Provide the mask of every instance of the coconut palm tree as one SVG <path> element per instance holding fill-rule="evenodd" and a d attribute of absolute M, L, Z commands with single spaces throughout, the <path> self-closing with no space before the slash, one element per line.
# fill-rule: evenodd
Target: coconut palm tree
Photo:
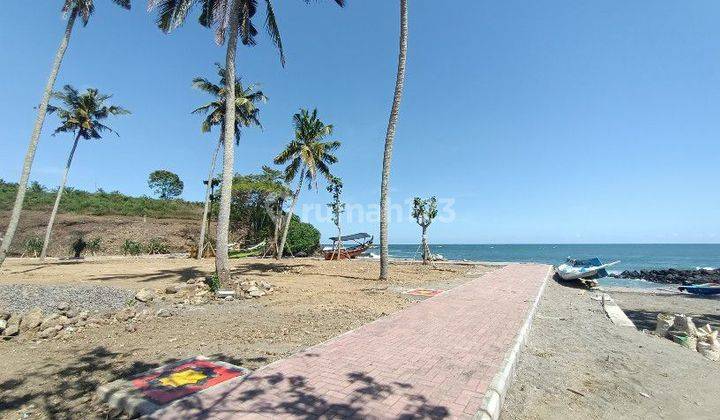
<path fill-rule="evenodd" d="M 210 204 L 210 197 L 214 175 L 217 156 L 223 143 L 225 109 L 226 85 L 226 70 L 216 63 L 218 70 L 219 84 L 215 84 L 204 78 L 193 78 L 193 86 L 198 89 L 213 96 L 214 100 L 192 111 L 193 114 L 206 114 L 201 127 L 202 132 L 210 132 L 213 126 L 220 126 L 220 137 L 212 157 L 205 195 L 205 202 L 198 244 L 197 259 L 201 259 L 203 254 L 207 222 Z M 243 86 L 239 78 L 236 78 L 235 85 L 236 99 L 235 141 L 238 145 L 241 134 L 241 127 L 257 126 L 262 127 L 258 118 L 259 110 L 255 105 L 259 102 L 265 102 L 267 99 L 262 91 L 257 91 L 255 85 Z"/>
<path fill-rule="evenodd" d="M 388 276 L 389 263 L 388 224 L 388 215 L 390 174 L 393 146 L 400 105 L 402 97 L 405 76 L 408 36 L 408 13 L 407 0 L 400 0 L 400 39 L 398 65 L 393 102 L 386 134 L 383 162 L 381 186 L 381 191 L 380 240 L 381 251 L 380 260 L 380 280 L 387 280 Z"/>
<path fill-rule="evenodd" d="M 284 172 L 286 182 L 291 183 L 299 173 L 297 186 L 292 196 L 291 203 L 283 224 L 283 231 L 276 257 L 278 259 L 282 258 L 291 220 L 295 206 L 305 180 L 308 182 L 308 189 L 317 189 L 317 177 L 318 173 L 322 175 L 330 182 L 333 178 L 329 166 L 337 162 L 336 156 L 331 153 L 342 144 L 338 141 L 322 141 L 333 134 L 333 126 L 324 124 L 317 116 L 317 108 L 310 112 L 302 108 L 299 113 L 294 114 L 293 121 L 296 136 L 274 160 L 274 164 L 281 165 L 288 164 Z"/>
<path fill-rule="evenodd" d="M 103 132 L 117 133 L 101 122 L 112 115 L 118 115 L 129 114 L 130 112 L 120 107 L 113 105 L 109 106 L 105 103 L 112 95 L 101 94 L 97 89 L 91 88 L 81 94 L 70 85 L 65 85 L 62 91 L 53 93 L 53 97 L 61 102 L 60 106 L 48 105 L 48 112 L 57 114 L 61 121 L 61 125 L 55 130 L 54 134 L 66 132 L 74 133 L 75 137 L 57 194 L 55 202 L 47 228 L 41 254 L 41 260 L 46 257 L 48 247 L 54 222 L 65 186 L 72 161 L 80 139 L 101 139 Z"/>
<path fill-rule="evenodd" d="M 69 43 L 76 19 L 79 15 L 84 25 L 88 24 L 90 18 L 94 11 L 94 0 L 64 0 L 62 9 L 62 13 L 68 16 L 65 31 L 55 56 L 47 82 L 38 108 L 38 112 L 26 154 L 13 208 L 9 223 L 0 248 L 0 266 L 2 265 L 7 255 L 17 227 L 25 196 L 29 177 L 39 138 L 47 112 L 49 103 L 60 67 Z M 126 9 L 130 9 L 131 0 L 111 0 L 116 4 Z"/>
<path fill-rule="evenodd" d="M 227 36 L 226 63 L 227 79 L 235 80 L 235 60 L 238 36 L 244 45 L 255 45 L 258 32 L 252 21 L 257 12 L 257 0 L 149 0 L 149 10 L 158 10 L 157 24 L 163 31 L 167 32 L 181 25 L 194 5 L 200 6 L 201 12 L 199 19 L 200 24 L 206 27 L 214 27 L 216 43 L 223 44 Z M 221 284 L 227 284 L 230 279 L 228 247 L 231 196 L 234 173 L 234 150 L 235 142 L 224 142 L 222 180 L 216 239 L 216 273 Z M 265 26 L 270 37 L 279 52 L 281 63 L 284 67 L 285 58 L 279 29 L 277 25 L 274 8 L 271 0 L 265 0 L 266 12 Z M 234 138 L 235 120 L 234 104 L 236 95 L 234 84 L 230 84 L 226 92 L 224 138 Z M 340 6 L 344 6 L 344 0 L 333 0 Z"/>

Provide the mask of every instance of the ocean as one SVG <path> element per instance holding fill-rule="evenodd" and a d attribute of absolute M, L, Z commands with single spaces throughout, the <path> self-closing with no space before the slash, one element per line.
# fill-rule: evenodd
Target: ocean
<path fill-rule="evenodd" d="M 621 263 L 613 267 L 613 271 L 675 268 L 679 269 L 716 268 L 720 267 L 720 244 L 571 244 L 495 245 L 473 245 L 437 244 L 431 246 L 431 253 L 440 254 L 447 259 L 500 262 L 534 262 L 550 264 L 563 263 L 566 257 L 578 258 L 599 257 L 604 263 L 620 259 Z M 390 255 L 395 258 L 418 259 L 421 255 L 417 244 L 390 245 Z M 377 254 L 379 249 L 375 248 L 370 251 Z"/>

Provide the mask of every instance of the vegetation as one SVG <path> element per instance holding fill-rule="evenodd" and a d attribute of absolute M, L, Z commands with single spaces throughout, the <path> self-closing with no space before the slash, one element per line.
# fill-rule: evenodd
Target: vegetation
<path fill-rule="evenodd" d="M 289 227 L 285 252 L 297 256 L 307 256 L 313 254 L 320 246 L 320 232 L 311 224 L 301 222 L 299 217 L 293 214 Z"/>
<path fill-rule="evenodd" d="M 336 225 L 338 233 L 338 238 L 342 237 L 340 219 L 345 209 L 345 205 L 341 200 L 343 184 L 340 178 L 335 177 L 334 176 L 327 187 L 327 191 L 332 194 L 332 201 L 327 204 L 331 211 L 333 223 Z M 337 255 L 337 259 L 340 259 L 340 255 L 342 244 L 342 240 L 337 240 Z"/>
<path fill-rule="evenodd" d="M 24 255 L 29 255 L 33 257 L 38 257 L 41 252 L 43 247 L 43 243 L 41 238 L 36 236 L 31 238 L 27 239 L 24 244 Z"/>
<path fill-rule="evenodd" d="M 63 0 L 62 13 L 68 17 L 66 27 L 52 65 L 50 74 L 46 83 L 41 100 L 38 107 L 38 112 L 25 157 L 21 174 L 9 222 L 0 249 L 0 265 L 1 267 L 8 253 L 17 228 L 24 201 L 32 165 L 51 97 L 55 84 L 77 17 L 80 17 L 84 25 L 88 24 L 89 20 L 95 9 L 93 0 Z M 130 9 L 131 0 L 111 0 L 116 4 L 126 9 Z"/>
<path fill-rule="evenodd" d="M 434 196 L 429 199 L 424 200 L 418 197 L 415 197 L 413 203 L 413 210 L 412 215 L 422 230 L 422 244 L 423 252 L 422 256 L 424 265 L 427 265 L 429 260 L 431 259 L 431 255 L 427 238 L 427 230 L 438 213 L 437 208 L 437 200 Z"/>
<path fill-rule="evenodd" d="M 233 183 L 233 197 L 231 209 L 231 226 L 234 232 L 242 232 L 246 243 L 253 245 L 274 236 L 276 224 L 271 214 L 273 202 L 279 197 L 290 193 L 287 187 L 280 179 L 280 172 L 264 166 L 262 174 L 253 174 L 242 176 L 236 176 Z"/>
<path fill-rule="evenodd" d="M 165 200 L 177 198 L 181 195 L 184 188 L 184 183 L 177 174 L 166 170 L 157 170 L 150 173 L 148 180 L 148 187 L 161 199 Z"/>
<path fill-rule="evenodd" d="M 62 194 L 66 184 L 70 167 L 80 139 L 91 140 L 98 140 L 102 138 L 102 133 L 107 131 L 117 134 L 109 127 L 101 122 L 112 115 L 118 115 L 129 114 L 130 112 L 120 107 L 112 105 L 108 106 L 104 103 L 112 96 L 102 94 L 96 89 L 91 88 L 82 93 L 80 93 L 70 85 L 66 85 L 61 92 L 56 92 L 52 95 L 62 103 L 57 106 L 51 104 L 48 108 L 48 112 L 57 114 L 61 121 L 61 125 L 56 129 L 53 135 L 60 133 L 74 133 L 74 142 L 69 155 L 47 228 L 42 252 L 40 258 L 44 259 L 47 253 L 55 218 L 57 214 Z"/>
<path fill-rule="evenodd" d="M 380 245 L 381 249 L 380 262 L 380 280 L 387 280 L 389 267 L 389 258 L 388 225 L 390 170 L 394 140 L 400 105 L 402 97 L 405 76 L 408 38 L 408 0 L 400 0 L 400 39 L 398 65 L 394 95 L 391 111 L 386 134 L 383 162 L 381 185 L 381 196 L 380 205 L 381 209 L 380 220 Z"/>
<path fill-rule="evenodd" d="M 88 245 L 87 243 L 81 235 L 80 237 L 79 237 L 75 240 L 71 246 L 74 258 L 77 259 L 81 258 L 82 255 L 86 249 Z"/>
<path fill-rule="evenodd" d="M 199 203 L 176 200 L 169 201 L 142 197 L 132 197 L 116 192 L 106 192 L 100 189 L 96 192 L 89 192 L 68 187 L 66 188 L 59 206 L 59 212 L 94 215 L 144 216 L 158 218 L 169 218 L 188 219 L 198 217 L 202 208 Z M 34 181 L 27 191 L 24 209 L 31 210 L 50 210 L 56 194 Z M 0 181 L 0 211 L 6 211 L 12 209 L 12 202 L 17 190 L 17 184 Z"/>
<path fill-rule="evenodd" d="M 235 60 L 238 36 L 244 45 L 255 45 L 258 32 L 253 23 L 257 10 L 257 0 L 151 0 L 149 10 L 157 8 L 159 12 L 157 24 L 166 33 L 182 24 L 193 5 L 200 4 L 202 11 L 199 21 L 205 27 L 216 27 L 215 36 L 217 44 L 223 44 L 227 35 L 228 42 L 226 52 L 226 79 L 235 81 Z M 234 142 L 225 140 L 224 145 L 222 178 L 218 218 L 216 245 L 216 270 L 220 283 L 229 284 L 230 274 L 228 258 L 228 242 L 231 206 L 232 183 L 234 175 Z M 235 85 L 231 83 L 227 85 L 225 109 L 224 139 L 231 139 L 235 137 L 235 111 L 233 105 L 236 101 Z M 281 64 L 285 63 L 283 47 L 271 0 L 265 0 L 266 8 L 265 26 L 271 39 L 280 53 Z M 343 6 L 345 0 L 334 0 L 338 5 Z"/>
<path fill-rule="evenodd" d="M 194 87 L 213 96 L 214 100 L 196 109 L 191 113 L 198 114 L 207 114 L 201 126 L 202 132 L 210 132 L 213 126 L 220 126 L 220 136 L 212 158 L 207 183 L 204 207 L 198 244 L 197 259 L 202 258 L 205 246 L 206 229 L 210 207 L 217 156 L 224 140 L 225 100 L 227 89 L 226 70 L 216 63 L 220 81 L 217 85 L 203 78 L 196 78 L 192 81 Z M 236 77 L 235 82 L 236 99 L 235 104 L 236 113 L 235 126 L 235 140 L 238 144 L 241 136 L 241 127 L 261 126 L 258 116 L 260 110 L 255 106 L 259 102 L 268 100 L 261 91 L 257 91 L 254 85 L 243 87 L 240 79 Z"/>
<path fill-rule="evenodd" d="M 299 174 L 297 186 L 292 196 L 292 200 L 283 225 L 283 234 L 280 239 L 279 252 L 275 255 L 278 259 L 282 257 L 292 215 L 304 182 L 308 181 L 308 189 L 317 188 L 317 178 L 318 172 L 329 181 L 333 179 L 329 166 L 339 161 L 332 152 L 340 147 L 340 141 L 322 141 L 333 133 L 333 125 L 327 125 L 318 118 L 316 108 L 312 112 L 302 109 L 292 118 L 295 130 L 295 137 L 278 156 L 274 159 L 274 163 L 280 165 L 287 164 L 284 173 L 285 181 L 291 183 Z"/>
<path fill-rule="evenodd" d="M 129 255 L 136 256 L 141 254 L 143 249 L 142 244 L 138 242 L 128 239 L 126 239 L 122 247 L 123 255 Z"/>
<path fill-rule="evenodd" d="M 145 248 L 146 252 L 151 255 L 158 254 L 167 254 L 170 252 L 167 243 L 161 238 L 151 238 Z"/>
<path fill-rule="evenodd" d="M 87 241 L 87 250 L 93 255 L 95 255 L 100 252 L 102 247 L 101 245 L 102 241 L 101 238 L 97 237 Z"/>
<path fill-rule="evenodd" d="M 221 287 L 221 283 L 216 273 L 211 276 L 209 276 L 205 278 L 204 283 L 208 285 L 209 288 L 212 293 L 216 293 Z"/>

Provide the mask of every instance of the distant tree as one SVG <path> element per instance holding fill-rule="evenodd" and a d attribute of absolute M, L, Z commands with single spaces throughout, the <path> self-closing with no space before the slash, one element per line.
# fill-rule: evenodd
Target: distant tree
<path fill-rule="evenodd" d="M 181 195 L 184 187 L 184 184 L 177 174 L 166 170 L 156 170 L 149 175 L 148 181 L 148 185 L 160 198 L 165 200 L 175 198 Z"/>
<path fill-rule="evenodd" d="M 202 132 L 210 132 L 213 126 L 220 126 L 220 136 L 212 158 L 207 183 L 204 208 L 198 244 L 197 260 L 202 257 L 205 246 L 206 229 L 208 222 L 208 214 L 210 207 L 210 195 L 213 185 L 209 182 L 214 178 L 216 159 L 224 140 L 225 102 L 227 94 L 227 84 L 226 71 L 221 65 L 216 63 L 218 70 L 219 84 L 215 84 L 204 78 L 193 78 L 193 86 L 213 96 L 212 101 L 194 110 L 192 114 L 206 114 L 201 127 Z M 235 143 L 239 144 L 241 132 L 241 127 L 257 126 L 262 127 L 258 118 L 259 110 L 255 105 L 259 102 L 265 102 L 267 99 L 263 93 L 256 89 L 255 85 L 243 86 L 239 78 L 236 78 L 235 85 L 236 98 L 235 103 L 236 114 L 235 123 Z"/>
<path fill-rule="evenodd" d="M 84 26 L 88 24 L 89 20 L 95 9 L 93 0 L 64 0 L 61 10 L 68 18 L 65 30 L 59 46 L 56 52 L 49 76 L 39 105 L 37 109 L 37 115 L 25 157 L 14 204 L 8 225 L 0 249 L 0 265 L 1 267 L 9 251 L 19 220 L 25 196 L 28 181 L 39 139 L 48 110 L 48 106 L 63 59 L 69 43 L 76 19 L 80 17 Z M 112 2 L 126 9 L 130 9 L 131 4 L 130 0 L 112 0 Z"/>
<path fill-rule="evenodd" d="M 340 254 L 342 245 L 341 236 L 341 216 L 345 209 L 345 205 L 341 200 L 343 185 L 341 179 L 337 177 L 333 177 L 327 187 L 327 191 L 332 194 L 332 201 L 326 205 L 331 208 L 332 220 L 337 228 L 338 236 L 336 255 L 334 250 L 333 256 L 337 255 L 337 259 L 340 259 Z"/>
<path fill-rule="evenodd" d="M 429 260 L 431 259 L 431 255 L 427 238 L 427 230 L 438 213 L 437 208 L 437 202 L 436 197 L 432 196 L 430 199 L 424 200 L 418 197 L 414 198 L 412 215 L 418 224 L 422 229 L 422 244 L 423 252 L 422 256 L 423 260 L 423 265 L 427 265 Z"/>
<path fill-rule="evenodd" d="M 322 141 L 333 133 L 333 125 L 327 125 L 318 118 L 316 109 L 311 112 L 302 108 L 293 118 L 295 133 L 294 138 L 278 156 L 274 159 L 274 163 L 278 165 L 287 164 L 284 172 L 286 182 L 291 183 L 299 173 L 297 186 L 292 196 L 291 204 L 284 221 L 282 234 L 276 258 L 282 258 L 288 230 L 295 206 L 305 180 L 308 182 L 308 189 L 317 188 L 317 176 L 320 172 L 328 181 L 332 179 L 330 171 L 330 165 L 336 163 L 338 159 L 332 152 L 341 146 L 339 141 Z"/>
<path fill-rule="evenodd" d="M 91 140 L 98 140 L 102 138 L 102 133 L 107 131 L 118 135 L 115 131 L 101 122 L 112 115 L 120 115 L 129 114 L 130 112 L 118 106 L 105 104 L 111 97 L 111 95 L 102 94 L 96 89 L 91 88 L 81 93 L 71 86 L 66 84 L 62 91 L 53 93 L 53 97 L 60 101 L 60 105 L 48 105 L 48 112 L 57 114 L 61 121 L 61 125 L 56 129 L 53 135 L 63 132 L 70 132 L 75 134 L 75 139 L 69 155 L 47 228 L 41 256 L 41 260 L 46 257 L 54 222 L 65 186 L 72 161 L 80 139 Z"/>
<path fill-rule="evenodd" d="M 401 100 L 404 86 L 408 40 L 408 0 L 400 0 L 400 23 L 399 54 L 395 88 L 393 101 L 386 134 L 382 169 L 381 188 L 381 196 L 380 205 L 381 209 L 380 220 L 380 280 L 387 280 L 389 268 L 389 247 L 388 230 L 389 222 L 388 218 L 389 206 L 390 172 L 392 157 L 393 145 Z"/>
<path fill-rule="evenodd" d="M 238 39 L 245 45 L 255 45 L 258 31 L 254 24 L 254 19 L 257 13 L 258 0 L 149 0 L 149 10 L 158 10 L 157 25 L 166 33 L 183 24 L 189 12 L 195 5 L 200 6 L 201 13 L 199 19 L 201 25 L 207 27 L 215 27 L 216 44 L 222 45 L 227 37 L 226 60 L 225 66 L 228 80 L 235 80 L 235 60 Z M 218 216 L 216 246 L 216 273 L 220 284 L 228 284 L 230 280 L 230 273 L 228 249 L 229 228 L 231 208 L 232 183 L 234 176 L 234 141 L 224 141 L 222 180 Z M 285 61 L 283 47 L 279 29 L 276 20 L 274 8 L 271 0 L 265 0 L 265 25 L 270 38 L 280 53 L 281 62 L 284 67 Z M 226 94 L 225 127 L 224 139 L 234 139 L 235 123 L 235 113 L 232 104 L 236 103 L 236 94 L 234 84 L 229 84 Z M 343 6 L 345 0 L 334 0 L 338 5 Z"/>

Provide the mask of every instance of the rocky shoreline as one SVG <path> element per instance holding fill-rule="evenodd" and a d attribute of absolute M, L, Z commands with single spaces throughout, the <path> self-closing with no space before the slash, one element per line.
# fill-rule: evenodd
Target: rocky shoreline
<path fill-rule="evenodd" d="M 706 269 L 686 270 L 670 269 L 630 271 L 629 269 L 618 274 L 610 274 L 609 277 L 628 279 L 641 279 L 657 283 L 668 284 L 682 284 L 687 285 L 720 282 L 720 269 L 716 269 L 710 270 Z"/>

